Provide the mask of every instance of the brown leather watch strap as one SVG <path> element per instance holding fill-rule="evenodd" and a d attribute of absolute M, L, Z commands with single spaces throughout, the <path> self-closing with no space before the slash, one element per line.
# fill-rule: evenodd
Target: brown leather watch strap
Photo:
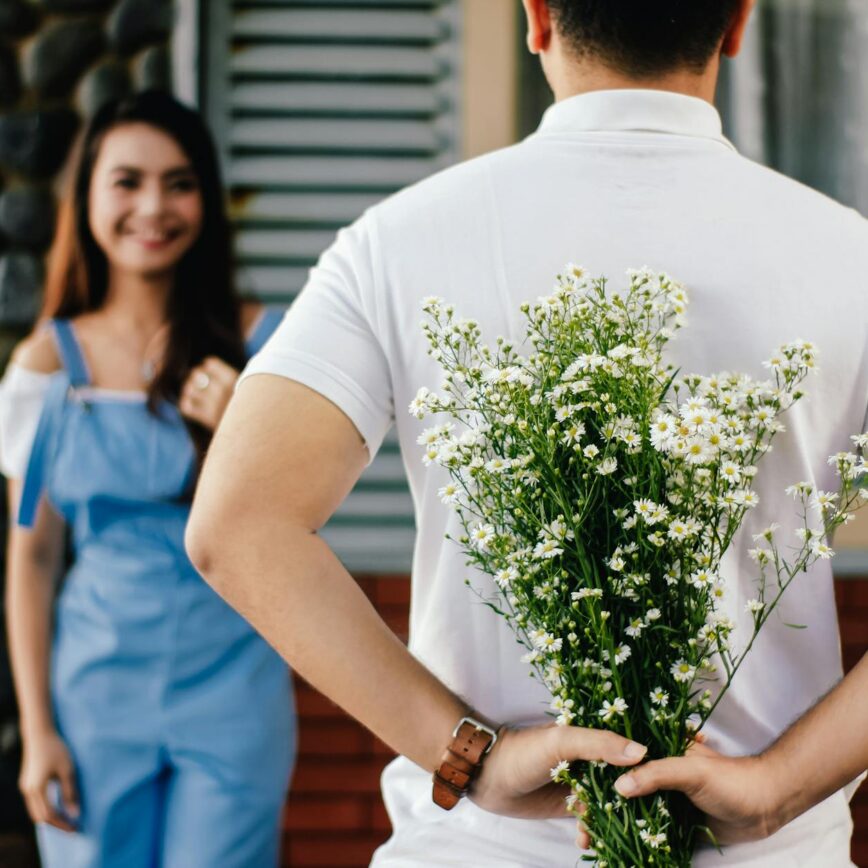
<path fill-rule="evenodd" d="M 497 738 L 495 734 L 487 728 L 482 728 L 475 720 L 464 718 L 453 734 L 453 739 L 443 756 L 440 767 L 435 772 L 433 778 L 433 802 L 447 811 L 453 808 L 466 793 L 474 777 L 478 773 L 485 755 L 493 745 Z"/>

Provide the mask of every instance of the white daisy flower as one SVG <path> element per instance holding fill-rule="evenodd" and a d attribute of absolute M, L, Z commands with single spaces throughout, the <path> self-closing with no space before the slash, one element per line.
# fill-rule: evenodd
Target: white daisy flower
<path fill-rule="evenodd" d="M 704 411 L 707 407 L 707 399 L 700 396 L 694 396 L 684 402 L 679 411 L 682 419 L 687 419 L 690 415 Z"/>
<path fill-rule="evenodd" d="M 700 590 L 707 588 L 714 583 L 717 577 L 712 573 L 706 570 L 700 570 L 691 574 L 689 582 L 695 587 Z"/>
<path fill-rule="evenodd" d="M 416 396 L 410 403 L 408 409 L 410 414 L 419 419 L 421 419 L 432 410 L 432 398 L 436 397 L 425 387 L 421 387 L 418 391 Z"/>
<path fill-rule="evenodd" d="M 650 427 L 650 437 L 652 445 L 659 451 L 665 451 L 675 432 L 677 427 L 677 420 L 671 414 L 662 414 L 653 421 Z"/>
<path fill-rule="evenodd" d="M 619 571 L 623 570 L 625 566 L 625 562 L 621 556 L 617 555 L 613 555 L 610 559 L 608 563 L 609 567 L 614 571 Z"/>
<path fill-rule="evenodd" d="M 569 771 L 569 761 L 563 760 L 550 770 L 550 775 L 553 781 L 559 781 L 561 777 L 564 773 Z"/>
<path fill-rule="evenodd" d="M 597 473 L 604 476 L 614 473 L 618 465 L 617 459 L 614 457 L 607 457 L 597 466 Z"/>
<path fill-rule="evenodd" d="M 834 508 L 838 497 L 838 493 L 826 492 L 819 489 L 812 498 L 811 503 L 812 507 L 821 512 Z"/>
<path fill-rule="evenodd" d="M 625 630 L 625 633 L 632 638 L 639 637 L 646 625 L 642 618 L 635 618 L 630 623 Z"/>
<path fill-rule="evenodd" d="M 681 658 L 671 666 L 670 671 L 675 680 L 682 683 L 686 683 L 692 681 L 696 673 L 695 667 L 691 665 Z"/>
<path fill-rule="evenodd" d="M 437 494 L 443 504 L 448 505 L 456 505 L 460 496 L 460 489 L 458 485 L 452 482 L 451 482 L 438 489 Z"/>
<path fill-rule="evenodd" d="M 631 648 L 627 644 L 616 647 L 614 655 L 614 662 L 619 665 L 625 662 L 631 656 L 632 652 Z"/>
<path fill-rule="evenodd" d="M 499 587 L 503 590 L 507 589 L 518 577 L 519 573 L 515 566 L 511 566 L 500 570 L 494 575 L 494 578 Z"/>
<path fill-rule="evenodd" d="M 653 834 L 644 829 L 640 830 L 640 837 L 644 843 L 652 849 L 658 849 L 667 843 L 667 838 L 666 834 L 662 832 Z"/>
<path fill-rule="evenodd" d="M 719 474 L 728 484 L 733 485 L 737 484 L 741 478 L 741 466 L 732 461 L 725 461 L 720 467 Z"/>
<path fill-rule="evenodd" d="M 815 539 L 811 545 L 811 553 L 819 558 L 824 560 L 829 559 L 834 555 L 834 551 L 825 543 L 818 539 Z"/>
<path fill-rule="evenodd" d="M 533 550 L 534 557 L 540 559 L 551 559 L 563 553 L 563 548 L 559 547 L 554 539 L 547 539 L 538 543 Z"/>
<path fill-rule="evenodd" d="M 757 548 L 748 550 L 749 557 L 760 566 L 767 565 L 773 561 L 773 553 L 771 550 L 764 548 Z"/>
<path fill-rule="evenodd" d="M 748 490 L 743 492 L 737 492 L 737 501 L 748 509 L 756 507 L 759 503 L 759 496 L 754 490 Z"/>
<path fill-rule="evenodd" d="M 510 460 L 495 456 L 485 464 L 485 468 L 488 472 L 499 474 L 509 469 L 510 465 Z"/>
<path fill-rule="evenodd" d="M 610 722 L 614 716 L 623 716 L 628 707 L 626 702 L 622 697 L 617 697 L 611 703 L 607 700 L 604 700 L 602 708 L 598 712 L 598 716 L 602 718 L 603 722 Z"/>
<path fill-rule="evenodd" d="M 471 540 L 476 548 L 481 552 L 485 553 L 489 551 L 489 547 L 495 536 L 495 530 L 493 525 L 480 523 L 475 526 L 471 533 Z"/>
<path fill-rule="evenodd" d="M 563 443 L 567 445 L 574 444 L 578 444 L 585 432 L 585 428 L 584 424 L 580 422 L 576 422 L 567 429 L 561 439 Z"/>
<path fill-rule="evenodd" d="M 685 445 L 685 456 L 688 462 L 695 465 L 707 464 L 713 457 L 713 451 L 705 438 L 698 436 L 691 436 L 687 438 Z"/>
<path fill-rule="evenodd" d="M 646 519 L 652 514 L 656 506 L 654 502 L 648 499 L 641 499 L 633 502 L 633 505 L 636 515 Z"/>
<path fill-rule="evenodd" d="M 671 522 L 667 531 L 667 535 L 670 539 L 679 540 L 687 538 L 689 533 L 687 524 L 679 519 L 673 519 Z"/>
<path fill-rule="evenodd" d="M 669 697 L 668 693 L 660 687 L 657 687 L 651 691 L 650 696 L 651 702 L 656 705 L 661 707 L 665 707 L 668 705 Z"/>
<path fill-rule="evenodd" d="M 559 540 L 570 539 L 574 539 L 574 534 L 568 530 L 563 520 L 562 514 L 556 519 L 544 525 L 539 532 L 540 538 L 553 538 Z"/>

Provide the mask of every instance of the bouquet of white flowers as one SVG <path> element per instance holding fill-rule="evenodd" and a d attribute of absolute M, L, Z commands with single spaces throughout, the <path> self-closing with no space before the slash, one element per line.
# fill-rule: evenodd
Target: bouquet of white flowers
<path fill-rule="evenodd" d="M 816 349 L 804 340 L 784 345 L 766 364 L 775 379 L 759 382 L 740 374 L 678 376 L 664 361 L 664 348 L 683 324 L 688 293 L 669 276 L 644 270 L 628 272 L 629 290 L 609 293 L 605 278 L 590 279 L 581 267 L 569 265 L 550 296 L 522 306 L 528 325 L 524 353 L 501 337 L 493 348 L 482 344 L 478 323 L 460 318 L 439 298 L 426 299 L 424 333 L 446 376 L 439 395 L 423 387 L 409 407 L 413 415 L 445 414 L 419 438 L 425 463 L 446 467 L 451 481 L 440 489 L 441 500 L 456 510 L 464 532 L 458 541 L 473 564 L 493 578 L 498 590 L 479 591 L 487 605 L 509 622 L 527 652 L 524 658 L 550 691 L 557 724 L 608 728 L 649 746 L 649 759 L 683 754 L 730 684 L 755 639 L 794 577 L 818 558 L 830 558 L 829 534 L 850 517 L 866 462 L 853 452 L 831 457 L 843 485 L 838 493 L 816 491 L 806 482 L 788 489 L 800 503 L 804 520 L 795 554 L 783 557 L 772 526 L 756 536 L 757 594 L 748 604 L 755 628 L 737 654 L 729 645 L 734 625 L 718 606 L 726 587 L 719 574 L 721 560 L 746 514 L 759 500 L 751 485 L 759 460 L 782 427 L 778 417 L 802 396 L 799 387 L 815 363 Z M 553 779 L 568 786 L 567 810 L 582 811 L 599 866 L 689 866 L 699 826 L 673 818 L 671 795 L 626 801 L 613 788 L 620 771 L 600 763 L 562 765 L 552 770 Z M 867 444 L 865 434 L 853 438 L 859 451 Z"/>

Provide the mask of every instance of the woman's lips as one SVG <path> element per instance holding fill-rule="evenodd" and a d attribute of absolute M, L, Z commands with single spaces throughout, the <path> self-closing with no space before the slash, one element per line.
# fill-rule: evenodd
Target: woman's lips
<path fill-rule="evenodd" d="M 167 231 L 169 232 L 151 233 L 132 233 L 127 236 L 129 238 L 145 248 L 149 250 L 159 250 L 171 244 L 180 234 L 176 231 Z"/>

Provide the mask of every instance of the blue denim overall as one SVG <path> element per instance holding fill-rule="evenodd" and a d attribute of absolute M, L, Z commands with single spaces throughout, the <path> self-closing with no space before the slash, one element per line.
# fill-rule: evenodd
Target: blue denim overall
<path fill-rule="evenodd" d="M 72 530 L 73 560 L 57 600 L 51 674 L 51 692 L 58 730 L 70 749 L 77 771 L 81 810 L 76 834 L 44 826 L 37 831 L 44 865 L 48 868 L 269 868 L 278 863 L 280 816 L 294 756 L 295 728 L 290 680 L 286 665 L 268 644 L 200 578 L 184 551 L 184 537 L 196 467 L 195 450 L 176 406 L 164 402 L 156 416 L 148 411 L 144 395 L 91 388 L 87 366 L 69 321 L 52 322 L 63 369 L 52 378 L 24 481 L 18 524 L 31 526 L 43 494 Z M 276 326 L 280 313 L 267 310 L 247 345 L 252 356 Z"/>

